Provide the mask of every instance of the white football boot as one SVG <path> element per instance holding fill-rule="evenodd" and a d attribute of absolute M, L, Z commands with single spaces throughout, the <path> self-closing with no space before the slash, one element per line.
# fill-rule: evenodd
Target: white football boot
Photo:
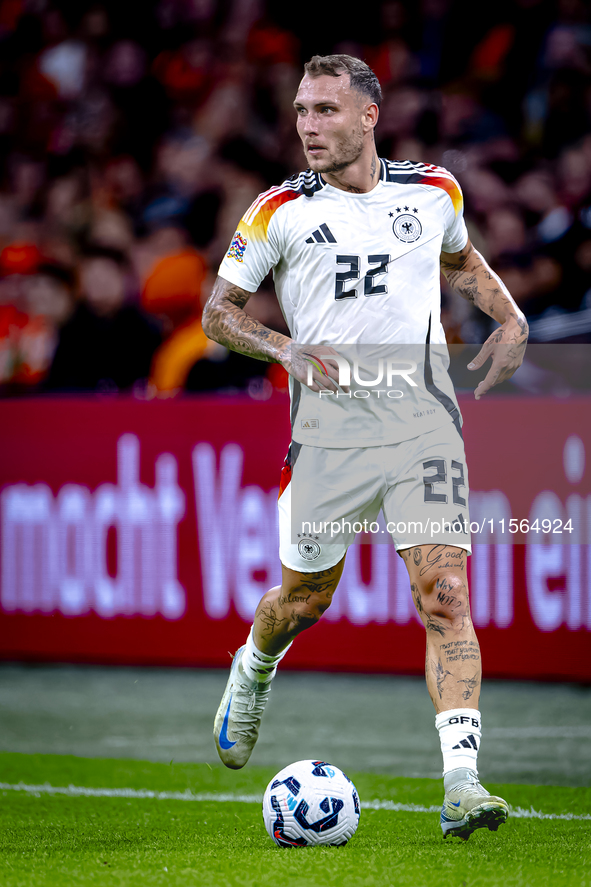
<path fill-rule="evenodd" d="M 240 665 L 245 646 L 241 646 L 234 656 L 229 677 L 214 723 L 214 737 L 218 753 L 223 763 L 231 769 L 240 769 L 247 763 L 257 740 L 262 717 L 271 689 L 271 681 L 263 683 L 248 679 Z"/>
<path fill-rule="evenodd" d="M 448 836 L 458 836 L 466 841 L 477 828 L 487 828 L 495 832 L 507 819 L 509 811 L 507 802 L 499 797 L 491 795 L 479 782 L 476 772 L 470 769 L 460 768 L 447 773 L 444 779 L 445 795 L 440 819 L 444 839 Z"/>

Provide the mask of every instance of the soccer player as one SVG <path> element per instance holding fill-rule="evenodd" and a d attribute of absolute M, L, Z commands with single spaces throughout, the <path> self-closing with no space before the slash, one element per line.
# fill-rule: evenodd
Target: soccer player
<path fill-rule="evenodd" d="M 477 827 L 495 829 L 508 818 L 507 802 L 486 792 L 477 779 L 477 754 L 481 737 L 479 702 L 482 663 L 469 609 L 466 562 L 470 549 L 467 518 L 468 481 L 459 411 L 441 352 L 446 340 L 440 319 L 440 267 L 455 290 L 500 323 L 469 367 L 477 370 L 491 358 L 491 367 L 474 392 L 478 400 L 495 384 L 510 377 L 522 362 L 527 336 L 527 322 L 503 284 L 470 242 L 463 218 L 461 189 L 449 171 L 428 164 L 378 159 L 374 137 L 382 91 L 376 76 L 363 61 L 346 55 L 314 56 L 307 64 L 294 101 L 297 125 L 309 169 L 260 195 L 241 220 L 204 311 L 203 329 L 210 338 L 244 354 L 283 365 L 290 375 L 292 441 L 282 474 L 279 513 L 282 584 L 263 595 L 246 643 L 237 651 L 213 729 L 219 757 L 230 769 L 244 767 L 253 749 L 276 667 L 296 636 L 316 623 L 329 606 L 343 570 L 346 552 L 355 535 L 350 525 L 380 511 L 394 524 L 393 541 L 408 570 L 413 598 L 426 632 L 426 683 L 435 708 L 444 764 L 443 834 L 468 838 Z M 244 307 L 272 267 L 276 292 L 292 338 L 273 332 L 245 313 Z M 436 538 L 427 530 L 427 518 L 444 527 Z M 327 530 L 326 519 L 343 524 L 335 537 Z M 302 518 L 323 516 L 324 527 Z M 365 382 L 372 356 L 374 377 Z M 374 388 L 383 376 L 387 385 Z"/>

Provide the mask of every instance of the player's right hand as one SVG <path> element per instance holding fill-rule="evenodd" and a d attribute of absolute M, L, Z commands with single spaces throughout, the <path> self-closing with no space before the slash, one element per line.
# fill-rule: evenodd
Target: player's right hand
<path fill-rule="evenodd" d="M 472 371 L 480 369 L 492 357 L 491 366 L 485 378 L 480 382 L 475 390 L 475 399 L 478 400 L 494 386 L 509 379 L 523 362 L 528 336 L 528 327 L 524 317 L 512 316 L 491 334 L 483 345 L 479 353 L 468 365 L 468 369 Z"/>
<path fill-rule="evenodd" d="M 340 390 L 348 393 L 350 387 L 346 385 L 339 385 L 339 365 L 344 360 L 335 349 L 327 345 L 306 346 L 291 342 L 287 348 L 284 357 L 281 362 L 289 374 L 315 392 L 326 390 L 336 393 Z"/>

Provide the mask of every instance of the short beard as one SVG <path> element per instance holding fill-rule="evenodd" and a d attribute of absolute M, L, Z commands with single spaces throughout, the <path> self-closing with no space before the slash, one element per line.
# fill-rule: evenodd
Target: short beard
<path fill-rule="evenodd" d="M 336 147 L 335 154 L 324 160 L 307 159 L 311 169 L 317 173 L 323 173 L 334 174 L 342 171 L 354 163 L 361 156 L 364 145 L 363 135 L 361 131 L 357 131 L 351 135 L 348 139 L 344 139 L 339 142 Z"/>

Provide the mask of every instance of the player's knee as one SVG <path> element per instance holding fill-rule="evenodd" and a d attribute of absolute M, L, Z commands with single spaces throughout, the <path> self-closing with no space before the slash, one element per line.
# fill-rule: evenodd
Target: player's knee
<path fill-rule="evenodd" d="M 455 574 L 445 574 L 445 575 L 433 578 L 424 583 L 420 589 L 420 599 L 423 610 L 428 615 L 436 618 L 448 620 L 453 623 L 464 618 L 469 612 L 468 588 L 465 577 Z"/>
<path fill-rule="evenodd" d="M 290 622 L 290 630 L 296 633 L 306 630 L 316 624 L 320 619 L 330 604 L 330 599 L 325 596 L 317 596 L 316 600 L 289 601 L 284 605 L 283 610 Z"/>
<path fill-rule="evenodd" d="M 292 612 L 290 619 L 291 624 L 290 628 L 293 633 L 298 634 L 314 626 L 320 617 L 313 613 L 307 612 Z"/>

